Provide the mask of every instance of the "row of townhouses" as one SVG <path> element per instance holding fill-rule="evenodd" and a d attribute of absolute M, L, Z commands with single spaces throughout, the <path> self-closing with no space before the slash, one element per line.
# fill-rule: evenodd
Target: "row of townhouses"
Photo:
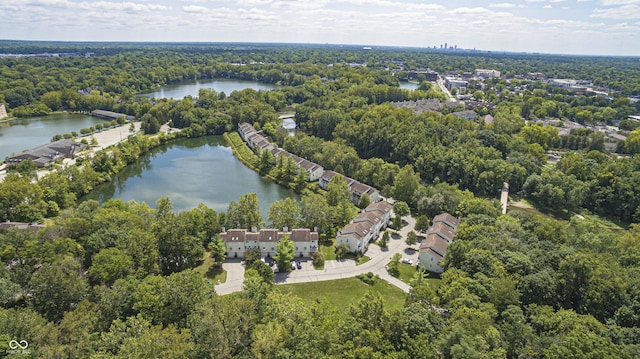
<path fill-rule="evenodd" d="M 448 213 L 443 213 L 434 217 L 432 226 L 428 230 L 426 238 L 421 242 L 418 261 L 426 270 L 436 273 L 442 273 L 443 269 L 440 264 L 446 255 L 448 245 L 454 240 L 455 236 L 460 220 Z"/>
<path fill-rule="evenodd" d="M 382 230 L 386 229 L 391 217 L 392 209 L 392 205 L 385 201 L 372 203 L 359 213 L 357 217 L 339 231 L 336 237 L 336 245 L 345 244 L 349 247 L 349 251 L 353 253 L 361 253 L 365 251 L 369 243 L 375 241 Z"/>
<path fill-rule="evenodd" d="M 281 157 L 292 158 L 295 163 L 298 170 L 302 169 L 307 171 L 309 182 L 319 181 L 319 186 L 327 191 L 328 184 L 337 173 L 333 171 L 326 170 L 318 164 L 290 153 L 283 149 L 278 147 L 263 136 L 251 125 L 247 122 L 239 124 L 238 131 L 241 137 L 251 149 L 262 151 L 266 150 L 271 151 L 277 161 Z M 351 195 L 351 199 L 353 203 L 358 204 L 361 197 L 365 194 L 369 195 L 370 202 L 376 202 L 381 199 L 379 191 L 372 187 L 350 178 L 343 176 L 347 184 L 347 188 Z"/>
<path fill-rule="evenodd" d="M 227 231 L 223 231 L 220 236 L 225 244 L 228 258 L 243 258 L 248 250 L 256 248 L 260 250 L 262 257 L 273 257 L 276 253 L 277 244 L 285 235 L 294 243 L 295 249 L 295 255 L 301 257 L 309 257 L 318 250 L 318 244 L 319 236 L 317 232 L 306 229 L 294 229 L 290 231 L 286 228 L 281 231 L 274 229 L 262 229 L 258 230 L 254 228 L 252 230 L 242 229 L 231 229 Z"/>

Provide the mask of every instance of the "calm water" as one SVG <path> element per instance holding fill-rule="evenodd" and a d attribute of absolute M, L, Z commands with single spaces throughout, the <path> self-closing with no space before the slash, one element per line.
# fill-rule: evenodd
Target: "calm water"
<path fill-rule="evenodd" d="M 400 88 L 402 89 L 413 90 L 418 89 L 419 85 L 418 83 L 410 82 L 402 82 L 401 80 L 400 84 Z"/>
<path fill-rule="evenodd" d="M 139 202 L 144 201 L 153 208 L 158 198 L 165 195 L 169 196 L 176 211 L 183 211 L 196 207 L 201 202 L 214 210 L 226 212 L 229 202 L 238 200 L 241 195 L 253 192 L 257 193 L 263 218 L 266 222 L 268 208 L 274 201 L 288 197 L 299 198 L 295 193 L 264 179 L 241 163 L 232 153 L 231 149 L 225 146 L 221 136 L 209 136 L 198 138 L 181 140 L 157 148 L 139 160 L 136 164 L 128 166 L 116 176 L 112 182 L 101 185 L 83 199 L 95 199 L 102 202 L 112 198 L 120 198 L 124 201 L 135 200 Z"/>
<path fill-rule="evenodd" d="M 211 88 L 218 92 L 223 92 L 227 95 L 234 91 L 239 91 L 247 88 L 251 88 L 255 90 L 268 90 L 275 89 L 276 85 L 267 84 L 254 81 L 227 79 L 201 79 L 203 80 L 181 82 L 181 83 L 162 86 L 152 92 L 138 94 L 137 96 L 151 98 L 167 98 L 182 99 L 187 96 L 197 97 L 200 88 Z"/>
<path fill-rule="evenodd" d="M 67 113 L 60 113 L 46 116 L 26 118 L 2 122 L 0 122 L 0 161 L 3 161 L 8 155 L 49 143 L 52 137 L 57 134 L 63 134 L 75 131 L 79 133 L 80 129 L 93 126 L 96 124 L 105 122 L 105 119 L 100 119 L 86 115 Z"/>

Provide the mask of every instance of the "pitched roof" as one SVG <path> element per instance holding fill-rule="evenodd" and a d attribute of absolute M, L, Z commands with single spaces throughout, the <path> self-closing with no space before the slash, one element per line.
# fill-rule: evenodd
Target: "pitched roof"
<path fill-rule="evenodd" d="M 232 229 L 222 233 L 221 232 L 220 236 L 224 242 L 230 242 L 245 241 L 246 230 L 244 229 Z"/>
<path fill-rule="evenodd" d="M 440 236 L 450 242 L 454 239 L 455 235 L 455 229 L 443 222 L 438 222 L 429 228 L 429 229 L 427 233 L 430 234 L 434 233 Z"/>
<path fill-rule="evenodd" d="M 448 225 L 452 227 L 455 231 L 459 224 L 459 220 L 455 217 L 445 212 L 434 217 L 433 220 L 434 225 L 438 222 L 443 222 Z"/>
<path fill-rule="evenodd" d="M 289 239 L 295 242 L 307 242 L 311 241 L 318 240 L 318 234 L 317 232 L 313 232 L 308 229 L 293 229 L 292 231 L 287 233 L 283 233 L 283 234 L 287 234 L 289 235 Z"/>
<path fill-rule="evenodd" d="M 352 235 L 357 238 L 360 239 L 368 235 L 370 231 L 368 227 L 362 223 L 350 223 L 345 226 L 339 233 L 338 238 L 344 236 Z"/>
<path fill-rule="evenodd" d="M 378 202 L 372 203 L 364 209 L 366 210 L 364 211 L 369 212 L 376 211 L 380 212 L 384 214 L 390 213 L 393 207 L 390 203 L 389 203 L 385 201 L 382 201 Z"/>
<path fill-rule="evenodd" d="M 376 224 L 380 221 L 382 217 L 375 212 L 365 212 L 358 214 L 358 215 L 353 221 L 354 223 L 369 222 L 371 223 L 370 227 Z"/>
<path fill-rule="evenodd" d="M 420 244 L 420 252 L 430 252 L 435 255 L 442 258 L 446 256 L 448 244 L 450 244 L 447 241 L 436 234 L 429 234 L 424 241 Z"/>
<path fill-rule="evenodd" d="M 261 229 L 259 232 L 259 241 L 262 242 L 276 242 L 280 239 L 280 235 L 277 229 Z"/>

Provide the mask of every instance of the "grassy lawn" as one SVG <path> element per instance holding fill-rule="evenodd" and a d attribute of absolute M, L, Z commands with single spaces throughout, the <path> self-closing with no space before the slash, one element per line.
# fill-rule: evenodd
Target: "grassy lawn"
<path fill-rule="evenodd" d="M 408 284 L 413 277 L 416 272 L 416 268 L 415 266 L 403 263 L 400 263 L 398 268 L 400 273 L 399 279 Z"/>
<path fill-rule="evenodd" d="M 204 258 L 204 259 L 200 265 L 194 268 L 194 271 L 201 274 L 206 278 L 213 280 L 214 284 L 217 284 L 218 280 L 222 283 L 226 282 L 227 277 L 227 273 L 223 270 L 221 266 L 213 266 L 214 260 L 210 257 L 209 252 L 206 252 Z"/>
<path fill-rule="evenodd" d="M 356 265 L 360 265 L 365 263 L 371 260 L 371 258 L 367 256 L 362 256 L 361 258 L 356 261 Z"/>
<path fill-rule="evenodd" d="M 345 303 L 355 303 L 369 290 L 380 294 L 383 299 L 384 304 L 387 311 L 399 310 L 403 307 L 405 300 L 405 293 L 399 289 L 380 279 L 375 285 L 369 286 L 356 278 L 338 279 L 337 280 L 294 284 L 280 285 L 276 287 L 284 292 L 294 294 L 309 303 L 318 299 L 324 299 L 334 306 L 340 313 L 347 313 L 349 305 Z"/>
<path fill-rule="evenodd" d="M 399 266 L 400 275 L 399 279 L 405 283 L 409 284 L 414 275 L 417 271 L 416 265 L 411 265 L 403 263 L 400 263 Z M 431 273 L 427 273 L 426 280 L 435 290 L 440 286 L 441 280 L 438 275 Z"/>
<path fill-rule="evenodd" d="M 335 247 L 332 240 L 331 245 L 327 244 L 330 242 L 326 241 L 323 241 L 319 246 L 319 250 L 323 255 L 325 260 L 335 260 L 336 258 L 335 251 Z"/>

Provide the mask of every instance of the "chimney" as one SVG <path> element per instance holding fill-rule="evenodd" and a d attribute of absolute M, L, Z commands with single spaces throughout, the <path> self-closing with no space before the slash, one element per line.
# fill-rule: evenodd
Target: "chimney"
<path fill-rule="evenodd" d="M 316 226 L 314 226 L 314 232 L 318 232 L 318 227 Z"/>
<path fill-rule="evenodd" d="M 288 226 L 284 226 L 283 228 L 283 232 L 289 232 L 289 230 Z"/>
<path fill-rule="evenodd" d="M 225 233 L 226 232 L 226 228 L 223 226 L 221 229 L 221 233 Z"/>
<path fill-rule="evenodd" d="M 251 232 L 257 232 L 257 227 L 256 226 L 252 226 L 251 228 Z"/>

